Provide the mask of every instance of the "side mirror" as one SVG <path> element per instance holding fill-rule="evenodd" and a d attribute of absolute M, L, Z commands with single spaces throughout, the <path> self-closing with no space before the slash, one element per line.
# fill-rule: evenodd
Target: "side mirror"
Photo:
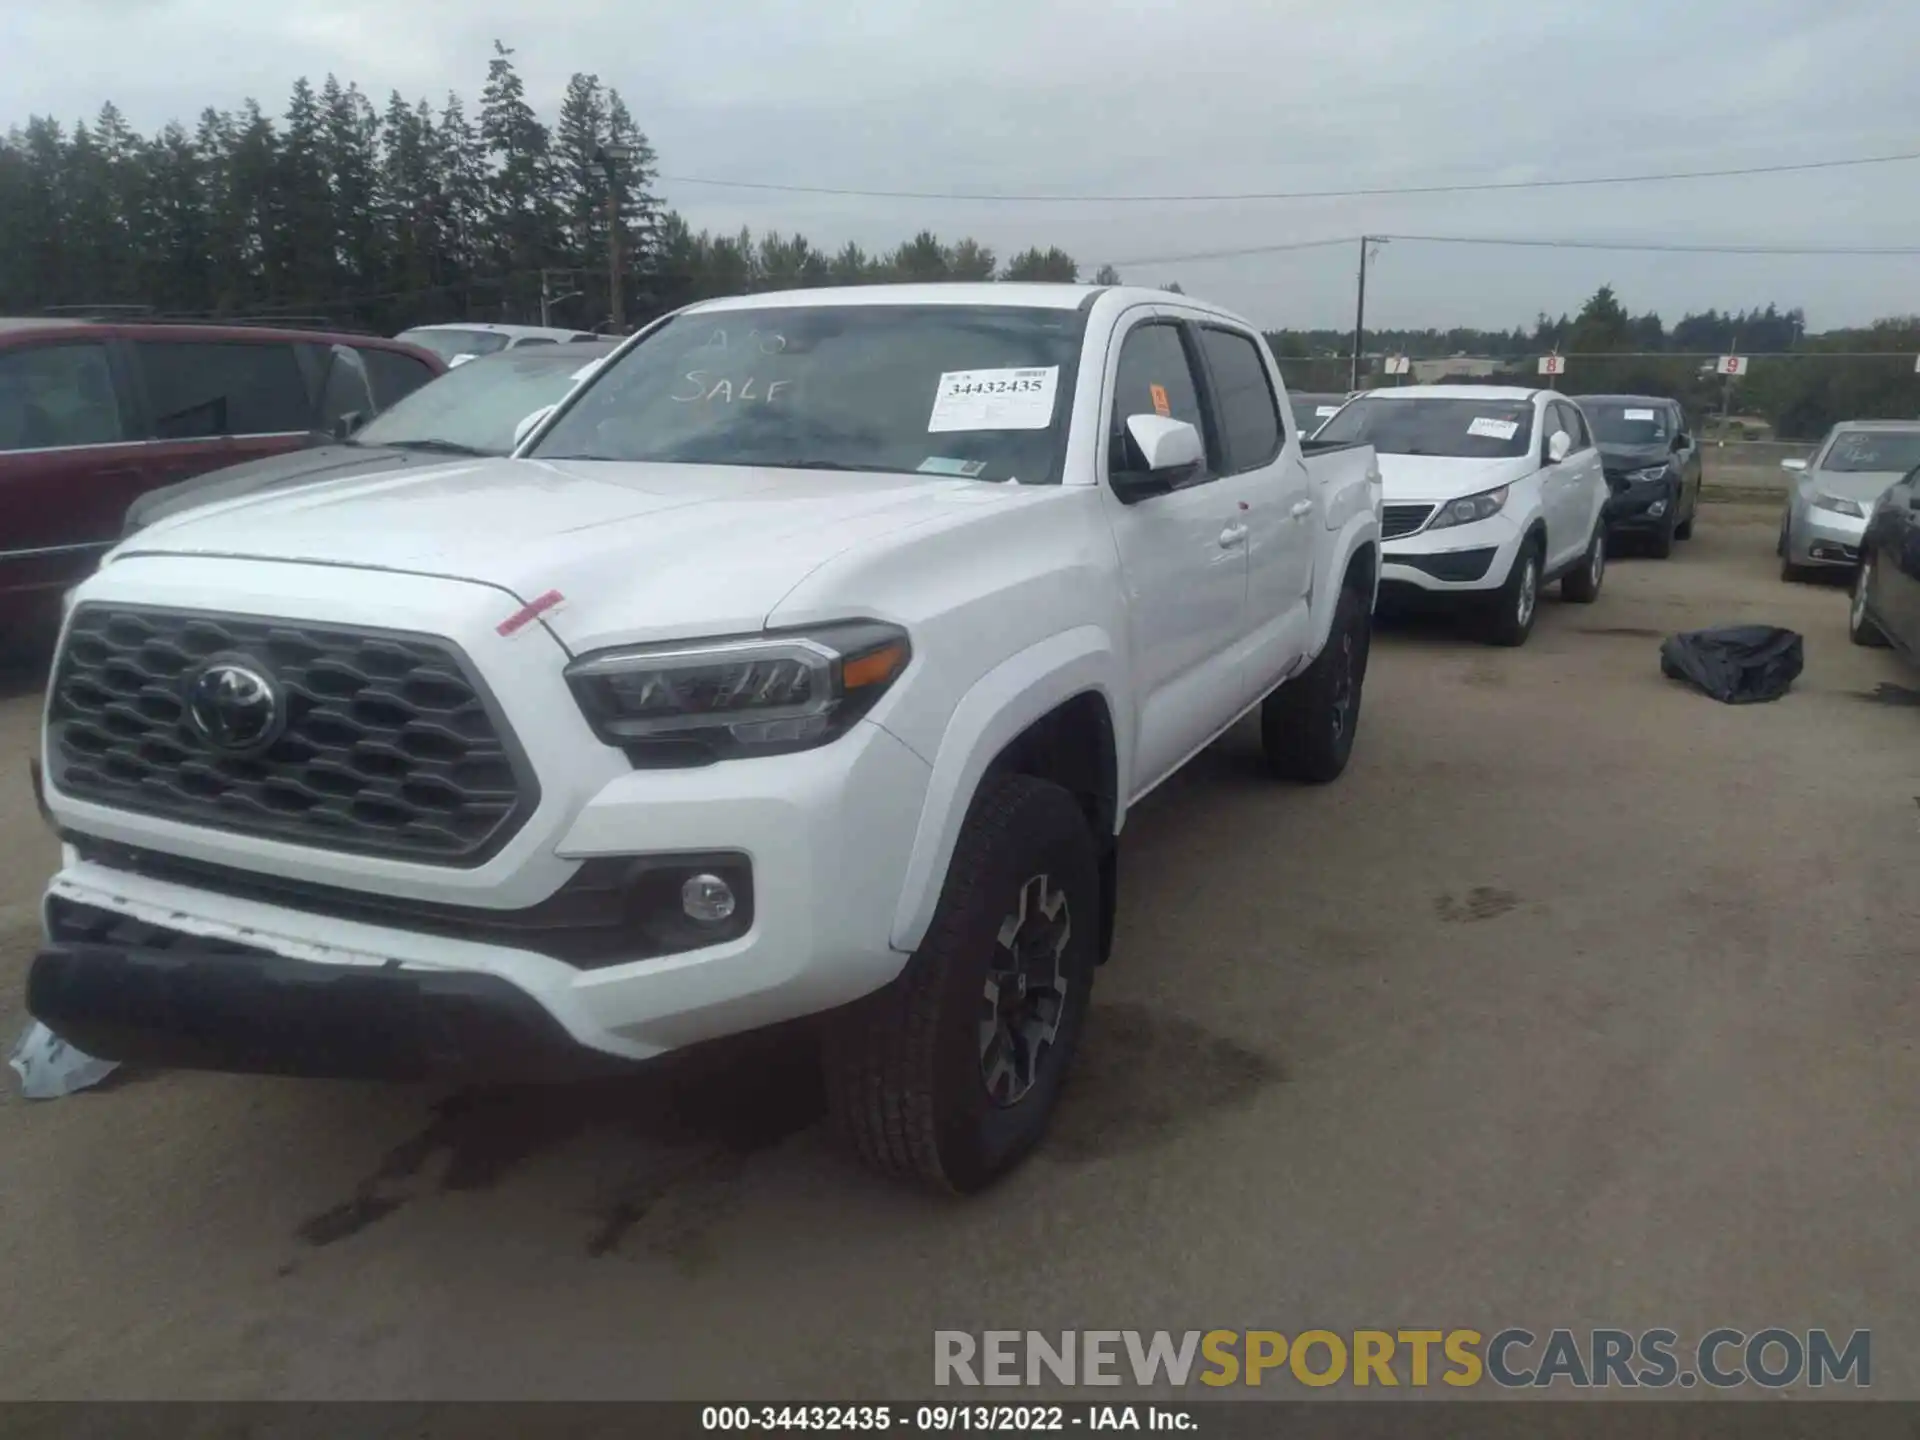
<path fill-rule="evenodd" d="M 517 450 L 530 433 L 548 418 L 557 407 L 551 404 L 539 408 L 522 418 L 516 425 L 513 436 L 513 447 Z"/>
<path fill-rule="evenodd" d="M 1564 461 L 1571 452 L 1573 443 L 1570 435 L 1565 430 L 1558 430 L 1553 433 L 1548 442 L 1548 464 L 1558 464 Z"/>
<path fill-rule="evenodd" d="M 336 417 L 332 426 L 332 435 L 337 442 L 346 440 L 366 423 L 366 417 L 363 411 L 350 411 Z"/>
<path fill-rule="evenodd" d="M 1128 503 L 1176 488 L 1205 462 L 1204 442 L 1194 424 L 1154 414 L 1137 414 L 1127 418 L 1124 439 L 1130 463 L 1126 469 L 1112 473 L 1112 481 L 1117 495 Z"/>
<path fill-rule="evenodd" d="M 1789 458 L 1780 462 L 1781 468 L 1786 471 L 1798 473 L 1806 471 L 1808 467 L 1807 459 Z"/>

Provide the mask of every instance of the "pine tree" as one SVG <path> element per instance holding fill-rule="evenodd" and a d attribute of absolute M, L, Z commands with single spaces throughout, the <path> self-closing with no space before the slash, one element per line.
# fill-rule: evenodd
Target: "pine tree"
<path fill-rule="evenodd" d="M 602 161 L 603 148 L 610 139 L 607 99 L 597 76 L 577 72 L 569 81 L 554 134 L 554 167 L 564 228 L 564 263 L 581 271 L 593 269 L 605 273 L 607 171 Z"/>
<path fill-rule="evenodd" d="M 951 278 L 948 253 L 933 232 L 924 230 L 899 247 L 892 256 L 891 267 L 900 280 L 910 282 L 944 281 Z"/>
<path fill-rule="evenodd" d="M 379 122 L 358 85 L 341 86 L 334 75 L 327 75 L 321 94 L 320 164 L 330 192 L 330 228 L 333 241 L 333 296 L 373 291 L 383 269 L 385 245 L 376 205 L 379 164 Z"/>
<path fill-rule="evenodd" d="M 463 283 L 457 313 L 470 314 L 471 295 L 465 288 L 487 262 L 489 253 L 490 197 L 485 146 L 466 115 L 459 95 L 450 93 L 429 143 L 433 171 L 438 177 L 438 208 L 441 246 L 448 266 L 449 280 Z"/>
<path fill-rule="evenodd" d="M 964 281 L 987 281 L 994 278 L 996 267 L 996 257 L 993 251 L 969 237 L 961 240 L 949 251 L 947 269 L 951 279 Z"/>
<path fill-rule="evenodd" d="M 1009 263 L 1004 278 L 1013 281 L 1044 281 L 1074 283 L 1078 280 L 1078 265 L 1071 257 L 1055 246 L 1043 251 L 1035 247 L 1023 252 Z"/>
<path fill-rule="evenodd" d="M 559 227 L 552 172 L 550 135 L 526 99 L 524 85 L 511 61 L 513 51 L 497 40 L 481 104 L 480 135 L 494 167 L 488 182 L 491 221 L 496 228 L 491 259 L 504 278 L 518 283 L 521 293 L 537 292 L 537 278 L 528 286 L 525 282 L 552 256 Z"/>

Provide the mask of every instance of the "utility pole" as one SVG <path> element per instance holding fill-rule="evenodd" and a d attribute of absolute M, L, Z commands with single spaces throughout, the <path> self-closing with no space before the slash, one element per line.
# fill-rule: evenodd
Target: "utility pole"
<path fill-rule="evenodd" d="M 540 323 L 543 328 L 550 328 L 551 287 L 550 282 L 550 272 L 544 267 L 541 271 Z"/>
<path fill-rule="evenodd" d="M 609 141 L 597 148 L 595 158 L 602 167 L 606 178 L 610 301 L 610 328 L 616 335 L 625 331 L 624 301 L 621 266 L 620 210 L 617 170 L 620 162 L 632 159 L 633 146 Z"/>
<path fill-rule="evenodd" d="M 1370 253 L 1377 256 L 1378 248 L 1385 240 L 1363 235 L 1360 239 L 1360 254 L 1355 325 L 1353 335 L 1350 381 L 1350 390 L 1357 391 L 1360 387 L 1360 372 L 1363 345 L 1367 267 Z"/>

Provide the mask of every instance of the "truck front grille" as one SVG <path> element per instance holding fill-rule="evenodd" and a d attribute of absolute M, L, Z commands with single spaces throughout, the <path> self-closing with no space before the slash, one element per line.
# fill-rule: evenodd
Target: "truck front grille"
<path fill-rule="evenodd" d="M 87 604 L 75 610 L 52 682 L 48 718 L 48 776 L 55 789 L 77 799 L 217 829 L 330 849 L 456 866 L 479 865 L 509 840 L 538 804 L 538 786 L 499 709 L 457 648 L 445 640 L 410 634 L 147 607 Z M 251 750 L 209 731 L 194 715 L 189 695 L 208 669 L 241 666 L 277 692 L 278 720 Z"/>
<path fill-rule="evenodd" d="M 1432 504 L 1387 504 L 1382 509 L 1382 539 L 1390 539 L 1410 534 L 1420 529 L 1434 509 Z"/>

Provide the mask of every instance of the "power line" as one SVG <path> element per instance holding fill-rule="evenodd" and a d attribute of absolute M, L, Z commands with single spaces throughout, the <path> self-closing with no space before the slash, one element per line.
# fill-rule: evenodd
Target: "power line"
<path fill-rule="evenodd" d="M 1392 234 L 1377 238 L 1407 242 L 1673 253 L 1778 255 L 1789 256 L 1903 256 L 1920 255 L 1920 246 L 1783 246 L 1740 244 L 1695 244 L 1680 242 L 1648 242 Z"/>
<path fill-rule="evenodd" d="M 1394 242 L 1672 253 L 1804 256 L 1920 256 L 1920 246 L 1781 246 L 1503 237 L 1381 234 L 1369 238 Z M 1135 268 L 1277 253 L 1358 243 L 1358 235 L 1299 242 L 1288 242 L 1231 249 L 1109 261 L 1116 269 Z"/>
<path fill-rule="evenodd" d="M 1920 151 L 1883 155 L 1711 169 L 1591 177 L 1473 182 L 1300 191 L 1151 194 L 1065 194 L 1045 192 L 974 192 L 897 190 L 720 179 L 714 177 L 662 175 L 661 182 L 764 192 L 878 199 L 997 203 L 1054 204 L 1100 203 L 1109 204 L 1153 204 L 1332 199 L 1535 190 L 1783 174 L 1895 163 L 1920 159 Z"/>

